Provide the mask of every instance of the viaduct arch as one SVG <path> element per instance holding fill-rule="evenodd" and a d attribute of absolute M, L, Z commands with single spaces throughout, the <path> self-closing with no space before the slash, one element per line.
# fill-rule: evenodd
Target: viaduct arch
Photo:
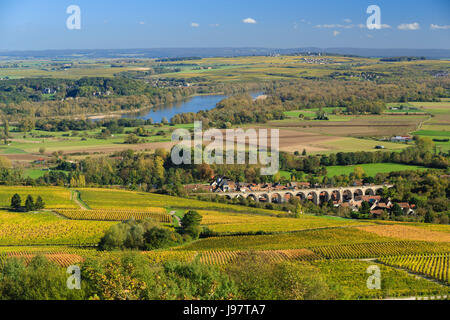
<path fill-rule="evenodd" d="M 273 190 L 274 191 L 260 191 L 238 192 L 226 192 L 214 193 L 217 195 L 224 196 L 230 199 L 241 197 L 251 199 L 256 202 L 279 203 L 287 202 L 292 197 L 296 197 L 302 200 L 308 200 L 314 202 L 317 206 L 330 200 L 337 201 L 342 201 L 344 202 L 352 200 L 359 196 L 368 195 L 376 195 L 380 189 L 393 187 L 393 185 L 372 185 L 370 186 L 349 187 L 329 188 L 301 189 Z"/>

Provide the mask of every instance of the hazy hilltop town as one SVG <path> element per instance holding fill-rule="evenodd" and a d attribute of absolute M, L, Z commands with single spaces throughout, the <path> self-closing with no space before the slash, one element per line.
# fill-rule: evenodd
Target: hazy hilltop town
<path fill-rule="evenodd" d="M 62 10 L 45 3 L 0 5 L 0 12 L 6 12 L 0 34 L 0 300 L 176 300 L 188 308 L 178 315 L 212 315 L 217 309 L 195 309 L 196 301 L 221 299 L 228 307 L 241 301 L 312 300 L 448 300 L 450 296 L 450 56 L 447 5 L 440 1 L 420 2 L 403 9 L 406 16 L 419 17 L 414 21 L 397 21 L 395 5 L 361 7 L 327 1 L 322 5 L 282 1 L 279 9 L 261 0 L 260 15 L 245 13 L 233 3 L 214 1 L 205 7 L 196 2 L 175 1 L 169 11 L 164 3 L 139 3 L 139 11 L 152 16 L 153 21 L 137 13 L 134 0 L 128 5 L 111 3 L 101 19 L 97 5 L 83 0 Z M 32 14 L 44 15 L 48 17 L 66 15 L 67 21 L 49 20 L 28 26 Z M 245 312 L 245 316 L 265 314 L 259 303 Z M 335 12 L 335 21 L 324 21 L 323 9 Z M 379 22 L 378 10 L 386 10 L 386 21 Z M 121 15 L 120 23 L 108 16 Z M 407 49 L 389 48 L 394 43 Z M 430 10 L 442 15 L 427 16 Z"/>

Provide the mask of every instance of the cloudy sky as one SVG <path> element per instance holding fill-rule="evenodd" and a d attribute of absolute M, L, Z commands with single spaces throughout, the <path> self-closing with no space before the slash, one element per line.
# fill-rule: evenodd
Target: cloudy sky
<path fill-rule="evenodd" d="M 315 46 L 322 47 L 397 48 L 433 48 L 450 49 L 450 0 L 434 0 L 422 1 L 412 0 L 378 1 L 348 0 L 342 1 L 322 0 L 178 0 L 121 0 L 0 0 L 0 50 L 82 49 L 188 47 L 255 47 L 286 48 Z M 369 5 L 377 5 L 381 10 L 381 29 L 368 30 L 366 22 L 370 15 L 366 12 Z M 70 15 L 66 11 L 71 4 L 80 7 L 81 29 L 69 30 L 66 23 Z"/>

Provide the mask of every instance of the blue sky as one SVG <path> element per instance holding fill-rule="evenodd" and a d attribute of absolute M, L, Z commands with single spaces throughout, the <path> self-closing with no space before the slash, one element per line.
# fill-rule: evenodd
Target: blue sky
<path fill-rule="evenodd" d="M 441 48 L 450 49 L 450 0 L 417 1 L 413 0 L 368 1 L 358 0 L 269 0 L 121 0 L 0 0 L 0 50 L 84 49 L 188 47 L 251 47 L 286 48 L 314 46 L 319 47 L 399 48 Z M 380 30 L 369 30 L 363 27 L 369 15 L 365 12 L 369 5 L 378 5 L 381 9 L 381 23 L 385 26 Z M 81 30 L 68 30 L 66 26 L 67 15 L 66 10 L 69 5 L 78 5 L 81 10 Z"/>

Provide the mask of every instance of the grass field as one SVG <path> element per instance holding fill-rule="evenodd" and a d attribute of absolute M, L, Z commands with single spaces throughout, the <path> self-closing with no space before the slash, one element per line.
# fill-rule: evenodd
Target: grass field
<path fill-rule="evenodd" d="M 364 173 L 368 176 L 374 177 L 378 173 L 387 173 L 397 171 L 401 171 L 410 170 L 414 171 L 419 170 L 426 170 L 426 168 L 420 166 L 408 165 L 392 163 L 374 163 L 372 164 L 364 164 L 348 166 L 330 166 L 326 167 L 327 171 L 327 176 L 330 177 L 341 175 L 347 175 L 353 172 L 355 167 L 361 167 L 364 171 Z"/>
<path fill-rule="evenodd" d="M 450 103 L 447 99 L 447 101 L 435 102 L 410 102 L 409 104 L 420 109 L 429 113 L 433 116 L 423 123 L 419 130 L 414 131 L 413 134 L 432 139 L 439 140 L 444 140 L 450 138 L 450 133 L 449 129 L 450 125 Z M 446 152 L 450 151 L 450 141 L 435 141 L 434 143 L 439 151 Z"/>

